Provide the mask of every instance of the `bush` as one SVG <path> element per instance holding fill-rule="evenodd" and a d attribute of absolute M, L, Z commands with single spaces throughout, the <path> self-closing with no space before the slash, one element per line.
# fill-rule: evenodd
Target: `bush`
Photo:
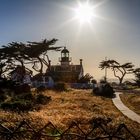
<path fill-rule="evenodd" d="M 97 80 L 95 79 L 94 79 L 90 82 L 93 84 L 97 84 Z"/>
<path fill-rule="evenodd" d="M 0 95 L 0 102 L 6 101 L 4 100 L 7 98 L 5 94 L 3 93 L 1 94 Z"/>
<path fill-rule="evenodd" d="M 98 87 L 94 88 L 93 91 L 96 95 L 99 95 L 107 97 L 113 97 L 114 93 L 114 91 L 112 87 L 111 87 L 109 83 L 105 83 L 107 84 L 102 84 Z"/>
<path fill-rule="evenodd" d="M 50 95 L 49 97 L 45 96 L 42 94 L 38 94 L 36 98 L 36 103 L 39 104 L 44 104 L 48 103 L 51 99 Z"/>
<path fill-rule="evenodd" d="M 13 97 L 13 94 L 12 94 L 8 96 L 4 94 L 0 94 L 0 108 L 5 109 L 3 110 L 8 110 L 18 112 L 23 112 L 27 111 L 26 112 L 34 109 L 37 110 L 35 109 L 40 109 L 40 106 L 38 105 L 43 104 L 47 104 L 51 99 L 51 97 L 48 97 L 40 93 L 41 94 L 33 94 L 31 92 L 27 93 L 21 93 L 17 95 L 16 93 Z M 6 101 L 7 97 L 9 97 L 8 100 L 7 99 Z"/>
<path fill-rule="evenodd" d="M 57 83 L 54 87 L 55 90 L 58 91 L 65 91 L 66 89 L 66 84 L 64 83 Z"/>
<path fill-rule="evenodd" d="M 108 82 L 104 79 L 101 79 L 100 82 L 100 84 L 106 84 Z"/>
<path fill-rule="evenodd" d="M 33 101 L 35 98 L 33 94 L 29 92 L 30 93 L 23 93 L 19 95 L 15 96 L 13 100 L 18 99 L 20 99 L 23 100 L 21 99 L 25 100 L 29 100 Z"/>
<path fill-rule="evenodd" d="M 37 86 L 36 92 L 39 93 L 45 91 L 47 89 L 43 86 L 39 86 L 38 88 Z"/>
<path fill-rule="evenodd" d="M 30 86 L 28 84 L 25 84 L 21 85 L 15 85 L 14 88 L 14 92 L 17 94 L 24 93 L 32 91 L 31 90 Z"/>
<path fill-rule="evenodd" d="M 112 87 L 111 88 L 110 84 L 106 83 L 103 87 L 103 95 L 105 96 L 112 97 L 114 93 L 114 91 Z"/>
<path fill-rule="evenodd" d="M 10 101 L 6 102 L 2 101 L 1 105 L 0 107 L 5 110 L 9 110 L 13 111 L 22 112 L 28 111 L 38 108 L 38 105 L 41 104 L 47 104 L 51 99 L 51 97 L 44 96 L 43 94 L 32 95 L 32 93 L 27 93 L 25 94 L 19 95 L 12 98 Z"/>
<path fill-rule="evenodd" d="M 2 109 L 14 111 L 19 111 L 23 112 L 28 111 L 33 109 L 33 103 L 31 101 L 19 100 L 14 100 L 16 101 L 11 101 L 2 103 L 1 106 Z"/>

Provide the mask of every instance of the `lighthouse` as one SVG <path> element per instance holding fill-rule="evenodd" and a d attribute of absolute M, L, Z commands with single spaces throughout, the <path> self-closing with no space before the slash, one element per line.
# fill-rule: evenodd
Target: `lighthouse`
<path fill-rule="evenodd" d="M 50 67 L 49 67 L 47 71 L 50 76 L 55 80 L 53 81 L 59 82 L 57 81 L 62 82 L 73 83 L 78 81 L 78 79 L 82 77 L 84 74 L 83 68 L 82 59 L 80 59 L 80 63 L 76 65 L 72 63 L 70 62 L 72 62 L 72 58 L 70 56 L 69 50 L 65 47 L 64 47 L 61 52 L 61 54 L 59 58 L 59 60 L 60 64 L 54 65 L 49 64 Z"/>
<path fill-rule="evenodd" d="M 61 62 L 61 66 L 69 66 L 71 61 L 71 58 L 69 56 L 69 52 L 66 48 L 65 46 L 64 48 L 61 52 L 61 57 L 59 59 L 60 64 Z"/>

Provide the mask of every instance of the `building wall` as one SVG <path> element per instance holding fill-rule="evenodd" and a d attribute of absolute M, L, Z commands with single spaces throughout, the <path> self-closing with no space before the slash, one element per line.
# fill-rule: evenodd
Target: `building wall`
<path fill-rule="evenodd" d="M 72 82 L 77 82 L 77 81 L 79 78 L 80 72 L 81 74 L 82 66 L 78 65 L 72 65 L 64 67 L 60 65 L 56 66 L 52 66 L 50 69 L 51 76 L 52 76 L 55 81 L 69 82 L 74 83 Z"/>

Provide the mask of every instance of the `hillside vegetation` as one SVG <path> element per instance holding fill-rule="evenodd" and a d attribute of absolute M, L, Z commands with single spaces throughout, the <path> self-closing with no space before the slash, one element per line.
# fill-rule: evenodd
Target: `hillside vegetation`
<path fill-rule="evenodd" d="M 0 119 L 2 124 L 9 125 L 15 125 L 15 122 L 23 120 L 23 119 L 31 122 L 33 126 L 38 127 L 45 125 L 46 123 L 50 121 L 56 126 L 60 128 L 64 129 L 73 121 L 82 123 L 86 124 L 90 122 L 93 118 L 97 118 L 101 117 L 102 118 L 111 118 L 112 120 L 111 125 L 116 128 L 119 124 L 124 123 L 127 125 L 130 130 L 138 134 L 139 134 L 140 129 L 140 125 L 135 122 L 132 121 L 127 118 L 120 113 L 113 104 L 111 99 L 99 96 L 95 96 L 92 92 L 91 90 L 72 90 L 64 92 L 57 92 L 49 90 L 42 93 L 46 96 L 51 96 L 51 100 L 48 104 L 44 105 L 40 105 L 40 110 L 36 110 L 30 111 L 27 113 L 18 113 L 7 111 L 0 110 Z M 83 128 L 86 129 L 86 127 Z"/>
<path fill-rule="evenodd" d="M 136 113 L 140 115 L 140 94 L 138 93 L 139 94 L 133 93 L 128 93 L 130 94 L 126 93 L 128 94 L 123 94 L 121 95 L 121 99 L 125 105 L 135 112 Z"/>

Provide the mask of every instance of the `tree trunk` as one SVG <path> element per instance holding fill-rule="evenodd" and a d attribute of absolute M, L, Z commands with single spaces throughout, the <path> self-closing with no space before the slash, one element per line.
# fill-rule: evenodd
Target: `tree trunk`
<path fill-rule="evenodd" d="M 39 61 L 41 66 L 40 65 L 40 69 L 39 71 L 42 75 L 43 71 L 43 66 L 42 59 L 39 57 L 37 57 Z"/>
<path fill-rule="evenodd" d="M 122 76 L 119 80 L 119 85 L 121 85 L 123 81 L 123 77 Z"/>
<path fill-rule="evenodd" d="M 118 77 L 119 83 L 119 85 L 121 85 L 123 81 L 125 74 L 126 76 L 126 71 L 124 69 L 124 72 L 122 71 L 118 68 L 118 69 L 121 73 L 123 75 L 121 76 L 116 75 L 116 72 L 114 68 L 113 69 L 114 75 L 117 79 Z"/>
<path fill-rule="evenodd" d="M 125 71 L 120 79 L 120 86 L 122 84 L 124 77 L 126 74 L 126 73 Z"/>

